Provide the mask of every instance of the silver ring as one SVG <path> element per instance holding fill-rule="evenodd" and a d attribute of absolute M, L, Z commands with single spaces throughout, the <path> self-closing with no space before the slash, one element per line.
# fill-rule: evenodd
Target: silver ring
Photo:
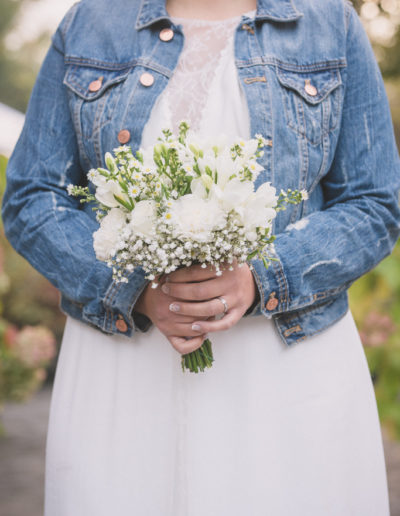
<path fill-rule="evenodd" d="M 228 305 L 225 299 L 221 296 L 220 295 L 217 299 L 221 301 L 224 307 L 224 311 L 223 314 L 226 314 L 228 311 Z"/>

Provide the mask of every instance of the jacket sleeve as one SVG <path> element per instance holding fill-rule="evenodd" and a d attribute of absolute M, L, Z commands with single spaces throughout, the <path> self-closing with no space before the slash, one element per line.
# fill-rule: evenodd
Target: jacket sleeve
<path fill-rule="evenodd" d="M 324 199 L 323 210 L 314 212 L 278 235 L 275 242 L 276 260 L 267 270 L 259 259 L 252 260 L 253 272 L 260 294 L 260 303 L 251 315 L 263 314 L 268 317 L 281 313 L 307 307 L 338 294 L 390 253 L 400 233 L 400 214 L 398 200 L 400 181 L 400 164 L 394 136 L 390 112 L 382 78 L 367 37 L 359 19 L 353 8 L 348 7 L 347 51 L 346 56 L 347 64 L 343 111 L 339 137 L 332 166 L 321 182 Z"/>
<path fill-rule="evenodd" d="M 78 200 L 67 195 L 67 184 L 82 184 L 86 179 L 86 171 L 81 168 L 77 140 L 67 100 L 66 89 L 63 85 L 65 70 L 63 51 L 63 31 L 72 15 L 72 10 L 64 20 L 54 37 L 33 90 L 26 116 L 25 125 L 7 168 L 7 185 L 3 201 L 2 214 L 6 236 L 16 250 L 57 287 L 66 298 L 80 308 L 83 320 L 106 333 L 119 333 L 117 326 L 124 329 L 125 325 L 115 324 L 123 319 L 129 327 L 123 335 L 130 336 L 136 328 L 132 315 L 133 306 L 147 283 L 142 270 L 138 268 L 130 275 L 128 284 L 112 282 L 112 270 L 104 263 L 97 260 L 94 253 L 92 235 L 99 224 L 82 210 Z"/>

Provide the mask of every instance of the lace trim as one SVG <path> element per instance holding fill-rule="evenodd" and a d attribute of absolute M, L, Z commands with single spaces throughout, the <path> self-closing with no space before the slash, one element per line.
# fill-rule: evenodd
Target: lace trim
<path fill-rule="evenodd" d="M 165 94 L 167 104 L 166 109 L 169 114 L 170 124 L 176 132 L 179 122 L 183 119 L 188 120 L 192 129 L 198 131 L 200 128 L 209 93 L 221 67 L 221 60 L 229 58 L 233 51 L 233 40 L 236 28 L 242 16 L 237 16 L 223 20 L 202 20 L 179 18 L 175 17 L 171 18 L 174 23 L 182 26 L 185 38 L 184 47 L 175 71 L 166 89 Z"/>

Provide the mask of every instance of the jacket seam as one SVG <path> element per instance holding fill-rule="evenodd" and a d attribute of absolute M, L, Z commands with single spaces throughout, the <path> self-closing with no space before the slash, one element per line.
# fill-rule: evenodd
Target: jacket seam
<path fill-rule="evenodd" d="M 313 63 L 301 65 L 285 62 L 273 57 L 261 56 L 260 57 L 252 58 L 248 60 L 242 60 L 236 59 L 236 64 L 238 68 L 244 68 L 252 66 L 265 65 L 271 65 L 287 71 L 298 72 L 306 72 L 321 71 L 340 68 L 347 68 L 347 62 L 346 58 L 342 58 L 325 61 L 320 61 Z"/>

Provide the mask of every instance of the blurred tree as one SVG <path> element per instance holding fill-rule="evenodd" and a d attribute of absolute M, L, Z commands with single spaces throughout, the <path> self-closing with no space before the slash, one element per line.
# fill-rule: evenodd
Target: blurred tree
<path fill-rule="evenodd" d="M 1 0 L 0 5 L 0 102 L 7 104 L 21 111 L 25 111 L 32 86 L 38 70 L 38 65 L 36 59 L 32 59 L 32 54 L 38 46 L 42 44 L 42 37 L 36 41 L 23 44 L 22 47 L 14 51 L 7 47 L 6 42 L 6 37 L 15 27 L 18 20 L 18 16 L 23 5 L 28 0 Z"/>

